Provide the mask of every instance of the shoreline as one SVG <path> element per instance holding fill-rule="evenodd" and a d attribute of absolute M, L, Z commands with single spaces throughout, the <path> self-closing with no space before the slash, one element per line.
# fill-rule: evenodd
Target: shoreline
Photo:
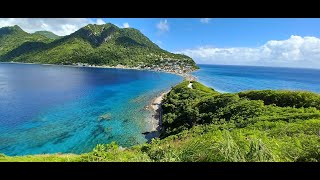
<path fill-rule="evenodd" d="M 168 71 L 164 71 L 151 69 L 147 69 L 135 67 L 129 67 L 121 65 L 113 66 L 104 65 L 100 66 L 96 65 L 69 65 L 55 64 L 51 64 L 33 63 L 15 62 L 0 62 L 0 64 L 33 64 L 38 65 L 55 66 L 70 67 L 81 68 L 79 67 L 88 68 L 97 68 L 116 69 L 124 69 L 131 70 L 148 71 L 159 72 L 172 74 L 180 76 L 184 78 L 184 80 L 191 81 L 197 81 L 197 78 L 191 74 L 190 73 L 192 72 L 184 73 L 179 73 Z M 198 70 L 198 69 L 191 71 L 194 72 Z"/>
<path fill-rule="evenodd" d="M 159 137 L 162 129 L 162 102 L 165 95 L 171 91 L 171 87 L 169 90 L 163 91 L 155 97 L 150 101 L 146 108 L 146 110 L 150 112 L 150 116 L 148 116 L 146 120 L 147 126 L 148 127 L 145 132 L 142 133 L 145 137 L 147 139 L 147 143 L 150 143 L 153 138 L 155 138 Z"/>
<path fill-rule="evenodd" d="M 161 109 L 163 99 L 165 95 L 171 91 L 171 89 L 163 92 L 161 92 L 161 94 L 152 99 L 152 100 L 149 106 L 151 111 L 153 112 L 153 114 L 151 118 L 151 122 L 152 126 L 151 132 L 156 131 L 160 131 L 162 127 L 162 107 Z"/>
<path fill-rule="evenodd" d="M 172 89 L 172 86 L 170 89 L 160 92 L 160 96 L 159 94 L 151 100 L 152 101 L 148 104 L 146 109 L 152 112 L 152 113 L 151 117 L 148 117 L 147 122 L 151 124 L 151 130 L 141 133 L 145 135 L 149 142 L 152 138 L 159 137 L 160 133 L 162 129 L 162 102 L 165 95 L 169 93 Z M 185 74 L 181 75 L 181 73 L 180 76 L 184 77 L 184 80 L 187 81 L 198 81 L 196 77 L 188 73 Z M 179 74 L 175 74 L 178 75 L 180 75 Z"/>

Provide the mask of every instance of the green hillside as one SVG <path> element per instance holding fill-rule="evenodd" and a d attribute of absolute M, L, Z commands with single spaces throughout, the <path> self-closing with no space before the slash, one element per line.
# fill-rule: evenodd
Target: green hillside
<path fill-rule="evenodd" d="M 197 68 L 194 61 L 189 57 L 184 55 L 171 53 L 162 49 L 151 41 L 138 30 L 133 28 L 120 28 L 110 23 L 102 25 L 88 25 L 69 35 L 56 39 L 47 38 L 44 33 L 37 33 L 31 34 L 24 32 L 19 26 L 0 28 L 0 43 L 1 47 L 0 56 L 0 61 L 7 62 L 11 61 L 18 62 L 39 63 L 62 64 L 67 65 L 79 63 L 89 65 L 105 65 L 112 66 L 121 65 L 131 67 L 149 68 L 154 69 L 158 68 L 164 70 L 177 72 L 179 69 L 183 72 L 189 72 Z M 11 30 L 13 32 L 6 33 Z"/>
<path fill-rule="evenodd" d="M 197 82 L 192 82 L 192 88 L 188 88 L 189 81 L 184 81 L 172 89 L 165 97 L 163 103 L 163 128 L 161 134 L 161 139 L 155 139 L 149 144 L 144 144 L 124 149 L 113 143 L 106 145 L 99 145 L 91 152 L 79 155 L 57 154 L 49 155 L 21 156 L 11 157 L 0 154 L 0 161 L 91 161 L 131 161 L 172 162 L 176 161 L 187 162 L 300 162 L 307 161 L 320 162 L 320 111 L 317 107 L 320 103 L 319 94 L 309 92 L 268 90 L 264 91 L 250 91 L 238 93 L 219 93 Z"/>
<path fill-rule="evenodd" d="M 37 31 L 34 33 L 32 34 L 38 34 L 46 37 L 52 39 L 57 39 L 61 37 L 62 36 L 59 36 L 49 31 Z"/>
<path fill-rule="evenodd" d="M 30 34 L 24 31 L 18 26 L 13 26 L 11 27 L 6 27 L 0 28 L 0 58 L 3 62 L 4 61 L 3 56 L 11 52 L 20 47 L 25 46 L 23 47 L 29 46 L 34 47 L 32 46 L 37 46 L 40 44 L 44 44 L 54 41 L 42 35 L 38 34 Z M 27 50 L 28 49 L 24 50 L 27 51 Z M 10 61 L 9 58 L 8 61 Z"/>

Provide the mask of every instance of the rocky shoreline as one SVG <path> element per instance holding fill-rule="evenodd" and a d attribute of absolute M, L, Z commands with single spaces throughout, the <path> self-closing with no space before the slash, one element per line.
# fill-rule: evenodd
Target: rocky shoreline
<path fill-rule="evenodd" d="M 169 90 L 166 91 L 161 93 L 161 94 L 154 98 L 152 100 L 148 106 L 145 108 L 152 112 L 152 115 L 148 118 L 147 122 L 151 125 L 148 131 L 141 133 L 145 135 L 146 139 L 148 139 L 148 142 L 150 142 L 152 138 L 160 137 L 159 136 L 161 131 L 162 125 L 162 110 L 161 105 L 162 107 L 162 101 L 165 95 L 171 91 Z"/>
<path fill-rule="evenodd" d="M 160 131 L 161 129 L 162 123 L 161 119 L 162 121 L 162 101 L 165 95 L 171 91 L 169 89 L 168 91 L 161 93 L 160 96 L 157 97 L 153 99 L 150 106 L 152 111 L 154 111 L 153 119 L 152 124 L 152 131 Z"/>

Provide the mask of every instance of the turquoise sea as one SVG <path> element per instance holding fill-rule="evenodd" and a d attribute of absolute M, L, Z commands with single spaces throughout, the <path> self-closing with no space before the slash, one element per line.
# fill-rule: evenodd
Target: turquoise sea
<path fill-rule="evenodd" d="M 146 120 L 152 113 L 144 108 L 157 95 L 182 81 L 182 77 L 172 74 L 148 71 L 131 70 L 57 66 L 51 65 L 20 64 L 0 63 L 0 152 L 9 155 L 19 155 L 49 153 L 82 153 L 91 151 L 99 143 L 105 144 L 115 140 L 120 145 L 126 147 L 148 141 L 142 133 L 151 129 Z M 105 119 L 100 118 L 103 115 Z"/>

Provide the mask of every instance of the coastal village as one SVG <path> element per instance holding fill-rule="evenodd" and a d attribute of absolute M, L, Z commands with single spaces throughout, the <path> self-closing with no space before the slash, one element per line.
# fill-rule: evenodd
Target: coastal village
<path fill-rule="evenodd" d="M 101 65 L 102 66 L 97 65 L 93 65 L 86 63 L 74 63 L 73 66 L 88 67 L 112 68 L 114 68 L 133 69 L 142 70 L 148 70 L 160 72 L 164 72 L 171 73 L 183 76 L 184 77 L 188 80 L 195 80 L 195 79 L 190 73 L 194 71 L 194 67 L 188 64 L 182 59 L 162 58 L 161 56 L 160 60 L 156 61 L 156 63 L 151 65 L 140 62 L 139 61 L 138 66 L 134 67 L 130 67 L 122 65 L 113 66 Z"/>
<path fill-rule="evenodd" d="M 177 74 L 191 73 L 194 69 L 191 65 L 186 64 L 185 61 L 178 59 L 165 58 L 161 58 L 156 64 L 148 65 L 144 65 L 143 63 L 139 64 L 139 67 L 142 69 L 148 69 L 156 71 L 160 71 L 171 72 Z"/>
<path fill-rule="evenodd" d="M 171 59 L 169 58 L 167 59 L 160 60 L 157 64 L 148 65 L 150 64 L 144 64 L 143 62 L 139 63 L 137 67 L 128 67 L 123 65 L 111 66 L 103 65 L 101 66 L 97 65 L 93 65 L 86 63 L 80 63 L 80 62 L 72 64 L 75 66 L 90 67 L 102 67 L 106 68 L 110 67 L 119 68 L 136 69 L 140 69 L 157 71 L 172 72 L 170 73 L 181 74 L 189 73 L 195 70 L 194 69 L 192 66 L 186 64 L 182 61 L 177 59 Z"/>

